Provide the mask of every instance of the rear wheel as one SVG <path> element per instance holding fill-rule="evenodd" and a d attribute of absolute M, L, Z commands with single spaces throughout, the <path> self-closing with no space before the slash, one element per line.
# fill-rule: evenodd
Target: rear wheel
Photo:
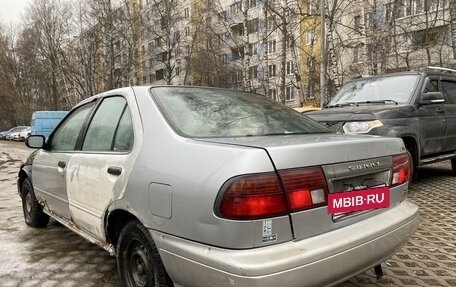
<path fill-rule="evenodd" d="M 407 150 L 407 153 L 409 157 L 410 167 L 410 182 L 416 182 L 418 178 L 418 169 L 416 163 L 416 162 L 413 157 L 409 150 Z"/>
<path fill-rule="evenodd" d="M 451 160 L 452 172 L 453 175 L 456 176 L 456 158 L 452 158 Z"/>
<path fill-rule="evenodd" d="M 49 221 L 49 216 L 43 212 L 42 207 L 38 202 L 35 197 L 32 184 L 30 179 L 26 178 L 23 183 L 21 188 L 22 198 L 22 204 L 24 216 L 25 221 L 27 225 L 34 227 L 46 227 Z"/>
<path fill-rule="evenodd" d="M 150 234 L 144 226 L 137 220 L 132 220 L 121 231 L 117 247 L 118 253 L 117 259 L 118 269 L 122 284 L 122 286 L 135 287 L 144 287 L 148 286 L 159 287 L 168 287 L 173 285 L 167 274 L 158 252 L 158 250 L 154 243 Z"/>

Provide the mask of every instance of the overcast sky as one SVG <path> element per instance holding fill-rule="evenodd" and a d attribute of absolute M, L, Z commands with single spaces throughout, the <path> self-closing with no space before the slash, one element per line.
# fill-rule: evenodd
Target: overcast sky
<path fill-rule="evenodd" d="M 30 0 L 0 0 L 0 19 L 3 23 L 7 23 L 8 25 L 11 21 L 14 24 L 18 24 L 21 18 L 21 14 L 25 13 L 24 12 L 26 2 L 30 2 Z"/>

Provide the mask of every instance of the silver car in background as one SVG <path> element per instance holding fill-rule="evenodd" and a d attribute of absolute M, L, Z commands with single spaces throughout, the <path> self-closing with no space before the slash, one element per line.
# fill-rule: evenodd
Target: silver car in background
<path fill-rule="evenodd" d="M 97 95 L 81 102 L 63 120 L 46 141 L 42 136 L 30 136 L 25 143 L 30 147 L 39 148 L 20 169 L 18 179 L 18 187 L 26 223 L 35 227 L 45 227 L 51 217 L 116 256 L 122 286 L 249 286 L 324 286 L 338 283 L 379 264 L 390 257 L 414 232 L 418 223 L 418 207 L 406 199 L 410 172 L 409 159 L 401 139 L 335 134 L 307 117 L 260 95 L 214 88 L 166 86 L 122 88 Z"/>

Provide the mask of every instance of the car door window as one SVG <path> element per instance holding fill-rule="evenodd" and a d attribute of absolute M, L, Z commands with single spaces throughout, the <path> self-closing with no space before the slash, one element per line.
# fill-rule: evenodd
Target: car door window
<path fill-rule="evenodd" d="M 424 92 L 426 93 L 429 92 L 439 92 L 439 89 L 438 80 L 430 80 L 426 87 Z"/>
<path fill-rule="evenodd" d="M 76 143 L 82 127 L 84 123 L 94 104 L 90 103 L 80 107 L 75 110 L 59 127 L 52 136 L 50 144 L 50 149 L 53 151 L 72 151 L 75 149 Z"/>
<path fill-rule="evenodd" d="M 126 107 L 126 100 L 122 97 L 110 97 L 103 100 L 103 101 L 97 110 L 90 124 L 85 137 L 82 149 L 84 151 L 111 151 L 112 149 L 114 136 L 118 126 L 121 117 Z"/>
<path fill-rule="evenodd" d="M 132 149 L 133 143 L 134 135 L 132 122 L 130 112 L 127 106 L 125 110 L 120 121 L 116 132 L 113 149 L 115 151 L 128 151 Z"/>
<path fill-rule="evenodd" d="M 456 104 L 456 82 L 444 81 L 442 81 L 442 92 L 445 99 L 445 103 L 454 104 Z"/>

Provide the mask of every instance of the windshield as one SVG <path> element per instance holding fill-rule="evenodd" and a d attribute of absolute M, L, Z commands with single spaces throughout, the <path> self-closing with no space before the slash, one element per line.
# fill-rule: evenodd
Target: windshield
<path fill-rule="evenodd" d="M 305 116 L 283 105 L 262 96 L 245 92 L 203 88 L 177 87 L 157 87 L 151 89 L 152 94 L 160 106 L 168 120 L 175 129 L 182 134 L 189 137 L 228 137 L 251 136 L 280 135 L 322 133 L 329 133 L 328 129 Z"/>
<path fill-rule="evenodd" d="M 347 83 L 342 88 L 331 101 L 328 105 L 330 107 L 345 104 L 353 104 L 367 102 L 376 102 L 385 103 L 389 102 L 396 103 L 408 103 L 419 77 L 418 75 L 406 75 L 402 76 L 394 76 L 378 78 L 370 78 L 362 79 Z"/>

